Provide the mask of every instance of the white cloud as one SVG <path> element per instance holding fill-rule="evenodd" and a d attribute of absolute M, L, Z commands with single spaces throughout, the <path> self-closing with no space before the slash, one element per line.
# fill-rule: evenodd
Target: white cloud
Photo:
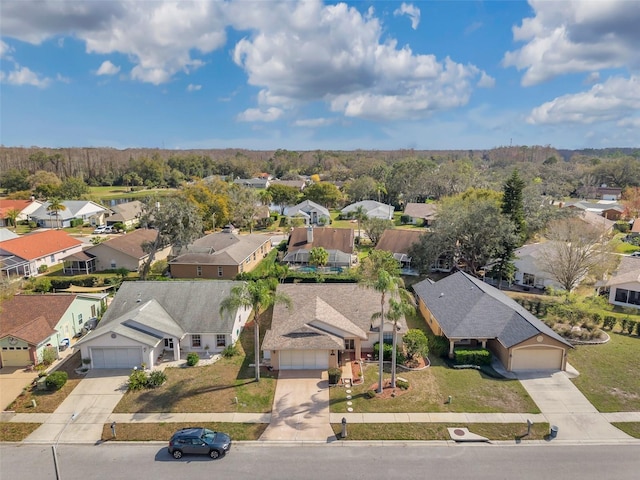
<path fill-rule="evenodd" d="M 44 88 L 48 86 L 51 80 L 49 78 L 43 77 L 32 71 L 27 67 L 16 65 L 15 69 L 8 73 L 0 72 L 0 81 L 19 86 L 26 85 L 34 86 L 40 88 Z"/>
<path fill-rule="evenodd" d="M 618 126 L 623 127 L 627 127 L 635 129 L 640 129 L 640 117 L 629 117 L 631 118 L 627 118 L 620 120 L 617 124 Z"/>
<path fill-rule="evenodd" d="M 480 78 L 477 83 L 478 87 L 485 88 L 493 88 L 495 85 L 495 79 L 484 72 L 482 72 Z"/>
<path fill-rule="evenodd" d="M 584 82 L 585 84 L 592 85 L 599 82 L 600 80 L 600 73 L 596 71 L 597 72 L 591 72 L 587 77 Z"/>
<path fill-rule="evenodd" d="M 186 89 L 188 92 L 192 92 L 201 90 L 202 86 L 203 85 L 195 84 L 189 84 Z"/>
<path fill-rule="evenodd" d="M 237 116 L 237 121 L 248 122 L 272 122 L 277 120 L 283 115 L 284 111 L 281 109 L 274 107 L 270 107 L 265 109 L 254 108 L 250 108 L 246 110 Z"/>
<path fill-rule="evenodd" d="M 325 5 L 316 0 L 304 2 L 259 2 L 249 11 L 237 3 L 230 4 L 229 14 L 235 28 L 244 30 L 251 29 L 254 33 L 238 42 L 233 51 L 233 60 L 246 71 L 250 84 L 261 88 L 258 99 L 258 105 L 290 109 L 301 102 L 318 101 L 328 102 L 332 110 L 346 115 L 376 119 L 425 117 L 435 110 L 453 108 L 467 104 L 472 90 L 472 80 L 483 74 L 476 66 L 458 64 L 449 59 L 439 62 L 434 55 L 415 54 L 408 46 L 399 49 L 395 40 L 380 41 L 384 33 L 379 21 L 370 10 L 364 16 L 356 9 L 343 4 Z"/>
<path fill-rule="evenodd" d="M 96 75 L 100 76 L 101 75 L 115 75 L 120 72 L 121 68 L 115 65 L 110 61 L 106 60 L 101 64 L 99 68 L 96 72 Z"/>
<path fill-rule="evenodd" d="M 403 2 L 399 8 L 394 11 L 394 16 L 405 15 L 409 17 L 411 21 L 411 25 L 412 29 L 416 30 L 420 22 L 420 17 L 421 13 L 419 8 L 416 7 L 412 4 L 408 4 Z"/>
<path fill-rule="evenodd" d="M 535 85 L 557 76 L 571 73 L 584 72 L 623 67 L 640 68 L 640 51 L 637 47 L 640 43 L 640 2 L 623 0 L 594 1 L 568 0 L 561 2 L 554 2 L 542 0 L 528 0 L 534 11 L 534 17 L 523 19 L 522 24 L 513 28 L 514 40 L 527 42 L 522 48 L 506 53 L 503 59 L 503 66 L 513 66 L 520 70 L 526 70 L 521 82 L 525 86 Z"/>
<path fill-rule="evenodd" d="M 312 128 L 329 126 L 335 123 L 336 119 L 328 118 L 324 118 L 319 118 L 299 119 L 293 122 L 293 125 L 299 127 L 307 127 Z"/>
<path fill-rule="evenodd" d="M 632 76 L 631 78 L 613 77 L 602 83 L 594 85 L 589 91 L 561 96 L 534 109 L 527 119 L 528 123 L 537 124 L 578 123 L 585 124 L 591 124 L 596 122 L 617 121 L 625 122 L 626 118 L 632 118 L 640 109 L 640 77 Z"/>
<path fill-rule="evenodd" d="M 0 40 L 0 58 L 12 59 L 11 58 L 9 54 L 13 52 L 14 51 L 13 47 L 12 47 L 6 43 L 4 41 Z"/>

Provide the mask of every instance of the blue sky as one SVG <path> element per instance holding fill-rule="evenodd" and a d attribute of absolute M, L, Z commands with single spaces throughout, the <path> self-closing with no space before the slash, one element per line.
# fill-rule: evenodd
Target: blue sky
<path fill-rule="evenodd" d="M 125 0 L 53 1 L 3 0 L 0 4 L 0 142 L 7 146 L 100 146 L 115 147 L 291 149 L 483 149 L 507 145 L 550 145 L 560 148 L 638 147 L 640 143 L 640 1 L 628 0 L 590 1 L 474 1 L 354 2 L 250 0 L 165 2 L 157 0 Z"/>

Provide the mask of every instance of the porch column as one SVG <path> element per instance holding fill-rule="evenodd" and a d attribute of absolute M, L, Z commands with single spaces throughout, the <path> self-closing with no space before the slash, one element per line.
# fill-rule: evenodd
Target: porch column
<path fill-rule="evenodd" d="M 455 344 L 454 340 L 449 339 L 450 346 L 449 351 L 449 358 L 454 358 L 454 344 Z"/>
<path fill-rule="evenodd" d="M 482 348 L 486 349 L 487 339 L 482 339 L 481 342 Z"/>
<path fill-rule="evenodd" d="M 361 342 L 359 338 L 356 338 L 355 341 L 355 360 L 359 360 L 362 358 L 361 353 Z"/>
<path fill-rule="evenodd" d="M 180 346 L 179 341 L 179 339 L 175 338 L 174 339 L 174 349 L 173 351 L 174 355 L 174 359 L 175 361 L 180 360 L 181 356 Z"/>

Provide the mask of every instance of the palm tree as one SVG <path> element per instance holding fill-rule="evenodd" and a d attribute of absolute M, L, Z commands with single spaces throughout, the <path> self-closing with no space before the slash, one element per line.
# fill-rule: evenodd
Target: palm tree
<path fill-rule="evenodd" d="M 353 217 L 357 220 L 358 226 L 358 238 L 362 237 L 361 236 L 361 222 L 366 220 L 368 218 L 366 209 L 361 205 L 356 208 L 353 212 Z"/>
<path fill-rule="evenodd" d="M 230 296 L 222 300 L 220 308 L 220 316 L 227 312 L 233 315 L 240 308 L 251 308 L 254 313 L 254 348 L 255 380 L 260 381 L 260 356 L 259 331 L 261 316 L 268 308 L 279 303 L 285 304 L 287 308 L 291 308 L 291 299 L 286 295 L 275 292 L 275 286 L 266 280 L 258 280 L 246 282 L 232 288 Z"/>
<path fill-rule="evenodd" d="M 47 210 L 51 216 L 52 213 L 57 217 L 58 230 L 60 227 L 60 223 L 59 212 L 66 210 L 66 207 L 59 198 L 51 198 L 48 205 Z"/>
<path fill-rule="evenodd" d="M 396 364 L 397 342 L 397 333 L 399 329 L 399 321 L 404 317 L 414 312 L 415 308 L 409 302 L 410 295 L 405 289 L 399 289 L 400 297 L 398 301 L 392 298 L 389 301 L 389 308 L 384 318 L 393 324 L 392 364 L 391 373 L 391 388 L 396 388 Z M 380 312 L 373 315 L 372 319 L 376 319 L 380 317 Z"/>
<path fill-rule="evenodd" d="M 13 225 L 15 232 L 17 225 L 17 219 L 20 215 L 20 211 L 14 208 L 12 208 L 7 211 L 5 215 L 11 225 Z"/>

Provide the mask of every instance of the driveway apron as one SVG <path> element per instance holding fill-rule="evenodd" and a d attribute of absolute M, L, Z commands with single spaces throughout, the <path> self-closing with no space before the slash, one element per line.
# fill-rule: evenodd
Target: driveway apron
<path fill-rule="evenodd" d="M 25 372 L 23 367 L 4 367 L 0 369 L 0 407 L 4 410 L 19 396 L 25 387 L 28 387 L 37 376 L 37 372 Z"/>
<path fill-rule="evenodd" d="M 259 440 L 278 441 L 322 441 L 327 442 L 336 439 L 330 424 L 329 405 L 329 390 L 327 372 L 318 370 L 284 370 L 279 372 L 271 418 L 271 422 Z"/>
<path fill-rule="evenodd" d="M 102 436 L 103 424 L 107 422 L 109 416 L 122 397 L 126 390 L 126 385 L 130 370 L 91 370 L 87 375 L 42 425 L 24 440 L 25 443 L 91 443 L 99 441 Z"/>
<path fill-rule="evenodd" d="M 563 440 L 607 440 L 630 439 L 631 437 L 611 425 L 602 414 L 598 412 L 595 408 L 570 380 L 565 372 L 559 371 L 552 372 L 546 371 L 536 372 L 518 372 L 517 377 L 529 395 L 537 405 L 550 424 L 558 427 L 558 433 L 557 438 Z"/>

